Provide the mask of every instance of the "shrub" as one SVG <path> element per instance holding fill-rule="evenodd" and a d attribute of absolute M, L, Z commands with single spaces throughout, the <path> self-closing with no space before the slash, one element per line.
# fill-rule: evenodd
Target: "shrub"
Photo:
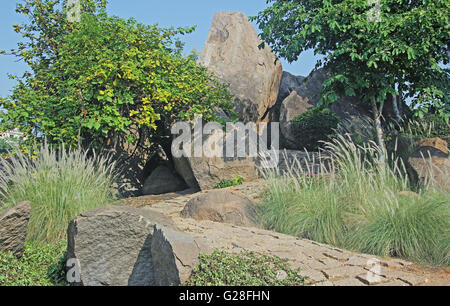
<path fill-rule="evenodd" d="M 71 23 L 62 8 L 66 0 L 28 0 L 17 4 L 17 12 L 25 16 L 25 23 L 14 28 L 23 38 L 16 49 L 10 53 L 29 65 L 29 70 L 20 78 L 15 79 L 19 82 L 9 97 L 0 100 L 0 104 L 6 111 L 1 116 L 0 131 L 17 127 L 24 131 L 27 143 L 40 142 L 45 136 L 50 143 L 63 143 L 67 146 L 75 147 L 80 143 L 110 149 L 126 148 L 130 145 L 137 145 L 136 156 L 143 155 L 162 144 L 166 154 L 170 153 L 167 143 L 171 136 L 170 129 L 174 122 L 191 120 L 195 114 L 202 114 L 204 120 L 217 119 L 214 110 L 216 106 L 228 113 L 232 112 L 231 96 L 225 86 L 203 67 L 197 64 L 195 54 L 183 56 L 183 43 L 178 39 L 183 35 L 193 32 L 195 28 L 162 28 L 157 25 L 145 25 L 131 18 L 125 19 L 107 15 L 105 8 L 107 1 L 80 0 L 82 7 L 82 22 Z"/>
<path fill-rule="evenodd" d="M 243 184 L 244 180 L 243 178 L 238 176 L 235 180 L 222 180 L 217 184 L 214 187 L 214 189 L 221 189 L 226 188 Z"/>
<path fill-rule="evenodd" d="M 12 253 L 6 253 L 0 252 L 0 286 L 63 286 L 67 285 L 65 278 L 65 264 L 67 241 L 60 241 L 52 244 L 43 245 L 35 243 L 27 242 L 25 246 L 25 251 L 21 259 L 17 259 Z"/>
<path fill-rule="evenodd" d="M 296 172 L 286 177 L 279 177 L 275 170 L 265 172 L 269 185 L 258 214 L 261 224 L 266 228 L 280 232 L 309 239 L 347 249 L 382 256 L 395 256 L 422 263 L 448 266 L 450 262 L 449 254 L 450 248 L 449 234 L 450 228 L 450 216 L 449 193 L 434 189 L 431 185 L 424 188 L 420 194 L 407 196 L 403 191 L 410 191 L 410 183 L 400 160 L 394 160 L 391 166 L 380 164 L 377 157 L 383 152 L 373 141 L 363 146 L 355 145 L 349 137 L 339 136 L 324 146 L 332 154 L 327 162 L 328 167 L 322 166 L 321 173 L 314 175 Z"/>
<path fill-rule="evenodd" d="M 334 132 L 340 122 L 338 116 L 328 109 L 313 108 L 295 118 L 291 122 L 291 129 L 292 135 L 296 138 L 297 142 L 296 144 L 299 149 L 303 149 L 304 148 L 310 151 L 316 151 L 321 145 L 320 141 L 327 141 Z"/>
<path fill-rule="evenodd" d="M 287 261 L 279 258 L 254 253 L 247 251 L 237 255 L 229 254 L 223 251 L 216 250 L 210 255 L 200 254 L 200 265 L 195 268 L 188 282 L 188 286 L 301 286 L 305 285 L 305 277 L 300 276 L 300 270 L 294 270 L 288 265 Z M 281 271 L 286 272 L 287 277 L 283 280 L 277 278 L 277 273 Z"/>
<path fill-rule="evenodd" d="M 114 200 L 110 186 L 112 185 L 115 175 L 115 165 L 109 158 L 96 155 L 89 151 L 75 150 L 66 150 L 63 145 L 55 149 L 44 143 L 35 158 L 18 150 L 11 154 L 9 162 L 1 159 L 0 176 L 0 197 L 7 207 L 11 207 L 22 201 L 30 201 L 32 205 L 28 234 L 28 239 L 37 242 L 53 242 L 65 238 L 68 222 L 81 213 L 94 208 L 110 204 Z"/>

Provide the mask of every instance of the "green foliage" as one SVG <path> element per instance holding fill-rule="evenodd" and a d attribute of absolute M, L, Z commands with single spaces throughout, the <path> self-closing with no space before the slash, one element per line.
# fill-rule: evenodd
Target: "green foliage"
<path fill-rule="evenodd" d="M 446 266 L 450 266 L 450 243 L 449 239 L 450 229 L 450 209 L 448 201 L 449 194 L 428 190 L 418 197 L 402 195 L 395 197 L 386 197 L 380 201 L 374 201 L 372 206 L 369 205 L 363 222 L 352 229 L 352 235 L 348 236 L 347 244 L 350 248 L 358 250 L 364 253 L 369 253 L 385 256 L 392 256 L 404 258 L 414 261 Z"/>
<path fill-rule="evenodd" d="M 433 138 L 438 137 L 442 138 L 450 136 L 450 119 L 446 120 L 446 119 L 436 115 L 432 114 L 427 114 L 421 119 L 411 120 L 407 122 L 400 130 L 400 134 L 405 137 L 414 139 Z"/>
<path fill-rule="evenodd" d="M 194 269 L 193 273 L 187 284 L 189 286 L 304 286 L 306 278 L 301 276 L 299 269 L 293 270 L 285 260 L 275 257 L 253 253 L 247 251 L 237 255 L 230 254 L 223 251 L 216 250 L 210 255 L 200 254 L 200 265 Z M 279 280 L 276 274 L 280 271 L 286 272 L 287 276 L 284 280 Z"/>
<path fill-rule="evenodd" d="M 347 137 L 340 136 L 328 143 L 326 147 L 331 154 L 331 160 L 327 162 L 328 167 L 322 167 L 322 173 L 306 175 L 297 171 L 286 177 L 279 177 L 276 172 L 270 171 L 266 174 L 269 185 L 260 209 L 259 218 L 263 226 L 271 230 L 312 240 L 359 252 L 382 256 L 400 257 L 408 260 L 440 266 L 450 266 L 449 252 L 450 248 L 449 234 L 450 226 L 450 217 L 449 192 L 435 189 L 430 185 L 423 188 L 418 195 L 410 191 L 410 184 L 401 163 L 397 160 L 392 163 L 391 168 L 378 163 L 378 154 L 385 154 L 375 143 L 371 142 L 362 147 L 356 145 Z"/>
<path fill-rule="evenodd" d="M 44 143 L 36 157 L 25 154 L 17 149 L 10 157 L 10 161 L 0 160 L 0 201 L 7 207 L 11 207 L 22 201 L 28 201 L 32 203 L 31 215 L 28 227 L 28 240 L 35 242 L 53 242 L 65 239 L 68 223 L 81 213 L 98 207 L 111 204 L 114 200 L 111 188 L 116 172 L 115 163 L 111 163 L 109 158 L 98 156 L 90 152 L 84 152 L 80 150 L 67 150 L 62 146 L 57 149 L 53 149 Z"/>
<path fill-rule="evenodd" d="M 409 158 L 418 148 L 418 140 L 426 138 L 436 138 L 434 137 L 445 138 L 450 136 L 450 128 L 449 121 L 442 117 L 434 114 L 426 114 L 423 119 L 417 118 L 402 122 L 399 124 L 391 124 L 385 128 L 385 132 L 387 139 L 387 150 L 396 158 L 400 158 L 409 169 Z M 410 171 L 411 178 L 415 178 L 414 171 Z M 447 144 L 450 150 L 450 143 Z"/>
<path fill-rule="evenodd" d="M 217 184 L 214 187 L 214 189 L 221 189 L 243 184 L 244 180 L 242 177 L 238 176 L 235 180 L 222 180 Z"/>
<path fill-rule="evenodd" d="M 176 37 L 192 32 L 194 28 L 163 29 L 157 26 L 147 26 L 132 19 L 126 20 L 116 17 L 108 17 L 104 9 L 105 1 L 94 1 L 82 0 L 83 7 L 82 22 L 68 23 L 64 10 L 60 8 L 62 0 L 24 0 L 16 10 L 29 18 L 28 23 L 14 27 L 25 39 L 12 54 L 25 61 L 31 69 L 18 79 L 18 84 L 10 97 L 0 102 L 7 111 L 3 116 L 3 129 L 16 126 L 26 133 L 29 143 L 46 137 L 50 143 L 64 143 L 69 146 L 75 146 L 79 143 L 114 148 L 119 143 L 145 143 L 145 149 L 150 149 L 170 136 L 170 127 L 175 121 L 191 119 L 194 114 L 202 114 L 205 120 L 215 119 L 214 106 L 220 107 L 227 112 L 231 112 L 231 96 L 224 85 L 220 84 L 205 68 L 197 65 L 194 54 L 186 57 L 182 55 L 182 44 Z"/>
<path fill-rule="evenodd" d="M 11 253 L 6 253 L 0 252 L 0 286 L 67 286 L 65 279 L 65 271 L 66 253 L 67 241 L 60 241 L 52 244 L 44 245 L 29 242 L 25 244 L 25 251 L 22 258 L 18 259 Z"/>
<path fill-rule="evenodd" d="M 297 140 L 296 144 L 300 150 L 304 148 L 311 151 L 315 151 L 322 145 L 320 141 L 328 141 L 331 136 L 332 136 L 340 121 L 339 117 L 330 110 L 329 109 L 313 108 L 295 118 L 291 122 L 291 131 Z"/>
<path fill-rule="evenodd" d="M 357 118 L 345 119 L 339 123 L 337 130 L 337 135 L 346 135 L 350 136 L 353 143 L 357 145 L 363 146 L 363 145 L 371 142 L 376 142 L 377 139 L 376 132 L 373 121 L 370 117 L 362 116 Z"/>
<path fill-rule="evenodd" d="M 277 54 L 291 62 L 295 61 L 302 52 L 311 49 L 325 58 L 317 63 L 317 67 L 324 66 L 331 76 L 325 83 L 322 103 L 333 103 L 342 95 L 350 96 L 359 95 L 363 101 L 379 108 L 376 115 L 381 113 L 383 102 L 389 94 L 413 98 L 412 109 L 420 116 L 427 112 L 432 112 L 446 118 L 450 117 L 449 106 L 449 69 L 443 69 L 440 65 L 450 63 L 450 56 L 448 40 L 450 27 L 450 2 L 446 0 L 428 0 L 420 1 L 398 0 L 381 0 L 379 21 L 370 18 L 374 8 L 368 3 L 375 3 L 367 0 L 268 0 L 273 4 L 252 19 L 258 21 L 262 39 L 268 43 Z"/>
<path fill-rule="evenodd" d="M 0 154 L 6 154 L 10 151 L 12 151 L 15 147 L 20 146 L 20 142 L 18 139 L 14 138 L 1 138 L 0 141 Z"/>

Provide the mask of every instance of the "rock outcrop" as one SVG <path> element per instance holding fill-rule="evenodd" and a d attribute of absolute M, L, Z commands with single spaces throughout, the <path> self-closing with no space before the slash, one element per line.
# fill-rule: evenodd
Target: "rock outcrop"
<path fill-rule="evenodd" d="M 156 168 L 146 180 L 144 184 L 143 191 L 143 195 L 156 195 L 174 192 L 181 191 L 187 188 L 185 183 L 179 176 L 166 166 L 162 165 Z"/>
<path fill-rule="evenodd" d="M 295 77 L 289 74 L 285 74 L 280 87 L 280 91 L 277 104 L 271 111 L 273 117 L 279 113 L 279 118 L 281 134 L 286 141 L 285 146 L 292 149 L 297 149 L 295 142 L 295 138 L 290 131 L 290 121 L 318 104 L 322 96 L 321 92 L 324 83 L 327 79 L 327 73 L 322 69 L 313 72 L 305 79 L 302 77 Z M 357 106 L 358 100 L 356 97 L 346 97 L 340 99 L 331 105 L 330 109 L 342 119 L 350 119 L 362 116 L 365 112 Z M 271 119 L 276 121 L 276 117 Z"/>
<path fill-rule="evenodd" d="M 195 242 L 188 236 L 177 229 L 169 218 L 153 210 L 118 206 L 106 206 L 82 214 L 71 222 L 68 229 L 68 258 L 77 260 L 79 264 L 80 285 L 91 286 L 107 285 L 118 286 L 136 286 L 175 285 L 183 284 L 189 277 L 192 269 L 198 264 L 198 248 Z"/>
<path fill-rule="evenodd" d="M 262 42 L 251 24 L 242 12 L 220 12 L 215 14 L 206 44 L 199 59 L 199 63 L 205 66 L 222 81 L 230 85 L 230 91 L 234 96 L 234 103 L 235 109 L 240 115 L 240 120 L 246 122 L 257 122 L 265 119 L 267 112 L 276 102 L 282 74 L 282 68 L 281 64 L 268 46 L 262 49 L 257 48 Z"/>
<path fill-rule="evenodd" d="M 269 113 L 269 117 L 271 122 L 278 122 L 280 117 L 280 112 L 281 106 L 284 100 L 294 91 L 298 90 L 303 83 L 306 77 L 300 76 L 295 76 L 288 72 L 283 71 L 282 79 L 280 85 L 279 91 L 276 104 L 272 107 Z"/>
<path fill-rule="evenodd" d="M 419 141 L 419 147 L 410 157 L 408 161 L 413 170 L 414 177 L 419 183 L 423 183 L 429 181 L 435 185 L 435 186 L 444 190 L 450 190 L 450 160 L 448 151 L 447 142 L 439 138 L 433 138 L 431 139 L 423 139 Z"/>
<path fill-rule="evenodd" d="M 291 130 L 291 121 L 301 114 L 305 113 L 310 108 L 315 106 L 306 98 L 299 96 L 297 92 L 293 91 L 283 102 L 280 111 L 280 129 L 281 133 L 290 145 L 290 147 L 295 146 L 296 139 Z"/>
<path fill-rule="evenodd" d="M 19 258 L 23 256 L 25 242 L 28 231 L 28 223 L 30 218 L 31 208 L 31 202 L 22 202 L 12 208 L 0 212 L 0 251 L 5 252 L 12 252 L 15 256 Z"/>
<path fill-rule="evenodd" d="M 245 181 L 252 181 L 258 178 L 256 160 L 256 156 L 252 157 L 248 154 L 242 157 L 238 157 L 237 146 L 233 146 L 233 153 L 234 157 L 227 157 L 227 137 L 231 137 L 231 132 L 225 135 L 220 135 L 214 131 L 210 134 L 202 135 L 202 149 L 212 147 L 213 151 L 217 144 L 217 151 L 222 157 L 213 155 L 207 156 L 204 149 L 199 156 L 195 154 L 195 131 L 197 125 L 201 125 L 201 120 L 194 123 L 190 147 L 186 144 L 182 149 L 184 155 L 180 157 L 174 156 L 173 158 L 175 170 L 184 180 L 190 188 L 199 188 L 203 191 L 213 189 L 214 186 L 222 180 L 235 180 L 238 176 L 242 177 Z M 245 139 L 246 147 L 246 153 L 249 153 L 248 147 L 249 143 L 248 134 Z M 236 144 L 237 134 L 233 130 L 235 143 Z M 222 145 L 217 141 L 219 137 L 222 139 Z"/>
<path fill-rule="evenodd" d="M 171 227 L 167 227 L 156 225 L 153 233 L 151 250 L 154 279 L 154 284 L 158 286 L 178 285 L 186 283 L 190 276 L 194 267 L 198 265 L 199 248 L 192 238 L 187 235 L 175 230 Z"/>
<path fill-rule="evenodd" d="M 251 181 L 258 178 L 257 167 L 253 158 L 229 158 L 215 157 L 211 158 L 205 157 L 182 157 L 175 159 L 175 166 L 178 172 L 183 177 L 190 188 L 200 187 L 201 190 L 209 190 L 222 180 L 235 180 L 238 176 L 242 177 L 245 181 Z"/>
<path fill-rule="evenodd" d="M 181 213 L 182 217 L 200 220 L 208 220 L 216 222 L 232 224 L 239 226 L 243 226 L 250 227 L 255 226 L 256 209 L 251 200 L 244 195 L 226 190 L 215 190 L 200 194 L 189 201 Z"/>
<path fill-rule="evenodd" d="M 449 154 L 448 145 L 447 141 L 443 139 L 439 138 L 425 138 L 420 140 L 419 139 L 418 144 L 419 148 L 429 147 L 434 148 L 444 153 L 445 154 Z"/>

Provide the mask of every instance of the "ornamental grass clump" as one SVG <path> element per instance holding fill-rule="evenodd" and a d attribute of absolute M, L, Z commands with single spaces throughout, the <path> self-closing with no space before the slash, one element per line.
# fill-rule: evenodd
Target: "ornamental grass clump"
<path fill-rule="evenodd" d="M 4 203 L 0 209 L 11 207 L 22 201 L 30 201 L 32 206 L 27 239 L 34 242 L 43 242 L 48 243 L 58 241 L 66 238 L 66 232 L 69 221 L 81 213 L 97 207 L 108 205 L 115 200 L 111 187 L 116 175 L 116 165 L 110 158 L 98 155 L 91 151 L 84 151 L 80 149 L 72 150 L 67 149 L 62 145 L 56 148 L 44 143 L 34 156 L 22 153 L 19 149 L 11 153 L 9 160 L 0 160 L 0 203 Z"/>
<path fill-rule="evenodd" d="M 285 175 L 279 175 L 279 170 L 267 170 L 264 174 L 268 182 L 268 187 L 259 210 L 259 220 L 265 228 L 359 252 L 382 256 L 398 257 L 417 262 L 447 267 L 450 263 L 450 211 L 449 192 L 437 189 L 431 182 L 417 193 L 413 192 L 401 159 L 389 158 L 390 162 L 386 164 L 380 162 L 379 154 L 385 154 L 373 141 L 360 146 L 353 142 L 349 136 L 338 136 L 324 145 L 326 152 L 317 169 L 302 169 L 300 162 L 295 160 Z"/>

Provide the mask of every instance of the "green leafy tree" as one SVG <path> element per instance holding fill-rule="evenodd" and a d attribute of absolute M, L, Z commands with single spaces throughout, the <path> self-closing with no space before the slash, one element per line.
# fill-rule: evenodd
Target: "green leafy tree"
<path fill-rule="evenodd" d="M 220 84 L 205 68 L 197 65 L 195 55 L 182 56 L 183 45 L 177 37 L 192 32 L 194 28 L 163 29 L 155 25 L 150 26 L 139 23 L 132 19 L 127 20 L 108 16 L 105 11 L 106 1 L 81 0 L 81 22 L 69 22 L 66 16 L 68 8 L 63 0 L 23 0 L 17 7 L 17 12 L 29 17 L 29 23 L 14 26 L 15 30 L 23 36 L 24 42 L 19 43 L 18 48 L 9 52 L 26 62 L 31 69 L 21 77 L 10 76 L 19 81 L 11 96 L 0 102 L 7 111 L 3 114 L 2 123 L 3 129 L 18 127 L 24 132 L 29 142 L 42 140 L 45 136 L 51 144 L 61 142 L 73 146 L 80 144 L 109 149 L 132 146 L 134 151 L 154 149 L 158 144 L 170 149 L 170 128 L 174 121 L 191 119 L 196 114 L 202 114 L 205 120 L 215 119 L 214 107 L 220 107 L 226 112 L 231 113 L 231 97 L 225 86 Z"/>
<path fill-rule="evenodd" d="M 268 0 L 273 4 L 254 17 L 262 31 L 261 36 L 279 55 L 291 62 L 295 61 L 304 50 L 313 49 L 316 53 L 324 56 L 323 60 L 318 61 L 316 68 L 324 67 L 331 77 L 324 84 L 324 93 L 321 103 L 326 104 L 336 102 L 339 96 L 352 96 L 359 95 L 372 109 L 378 136 L 378 142 L 384 148 L 383 134 L 381 120 L 384 102 L 389 94 L 394 96 L 394 102 L 400 96 L 413 99 L 412 107 L 419 116 L 431 111 L 448 118 L 449 114 L 449 70 L 440 66 L 449 63 L 450 2 L 446 0 L 425 0 L 421 1 L 399 0 Z"/>

